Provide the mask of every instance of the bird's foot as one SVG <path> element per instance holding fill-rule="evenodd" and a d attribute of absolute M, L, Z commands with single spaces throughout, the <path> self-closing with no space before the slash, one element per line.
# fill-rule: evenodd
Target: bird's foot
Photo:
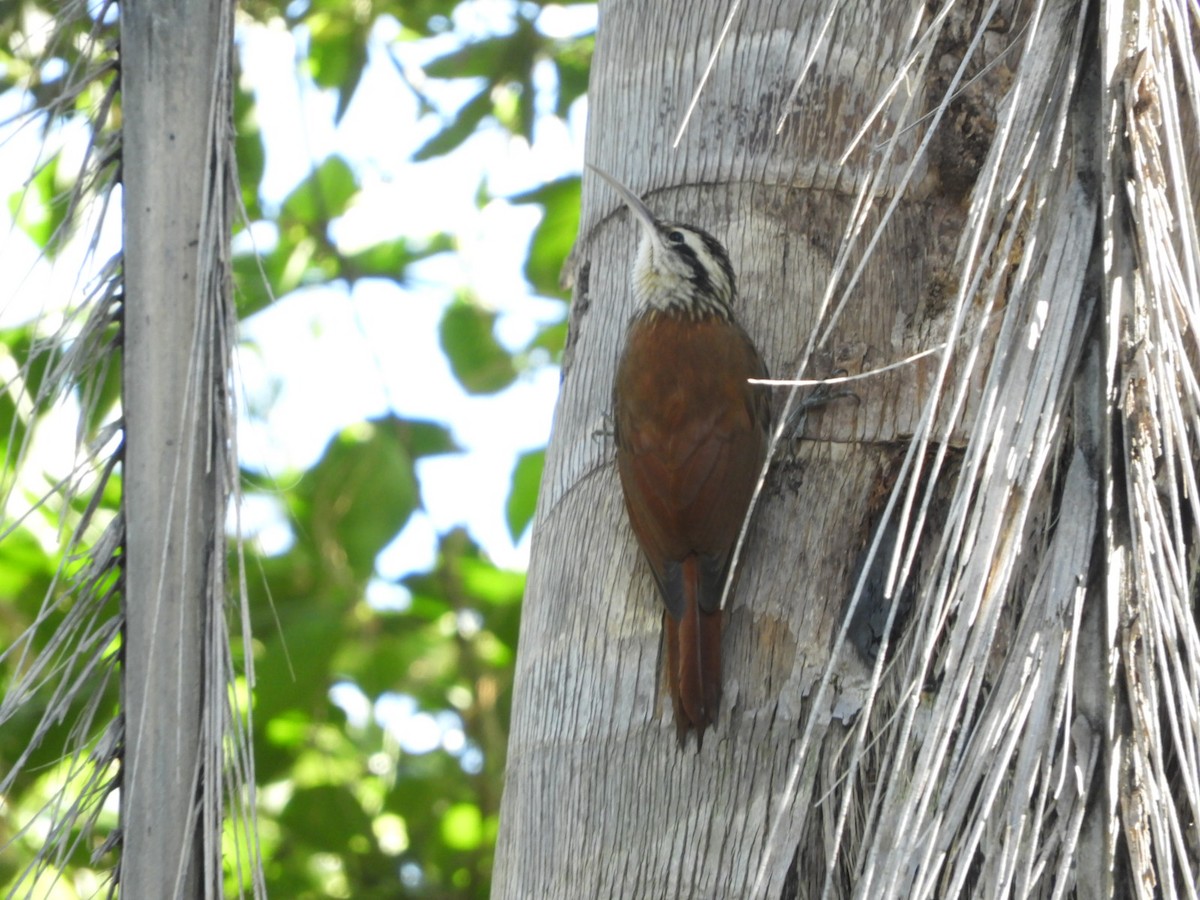
<path fill-rule="evenodd" d="M 860 396 L 853 391 L 823 382 L 798 401 L 789 413 L 783 433 L 784 439 L 790 442 L 799 441 L 804 437 L 804 431 L 808 415 L 813 410 L 827 405 L 840 399 L 853 398 L 856 403 L 862 402 Z M 845 376 L 847 372 L 844 368 L 831 373 L 834 378 Z"/>

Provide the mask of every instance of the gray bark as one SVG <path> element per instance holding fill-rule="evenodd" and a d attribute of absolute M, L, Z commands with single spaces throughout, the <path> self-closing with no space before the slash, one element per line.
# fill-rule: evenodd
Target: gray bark
<path fill-rule="evenodd" d="M 1081 5 L 1070 0 L 1005 4 L 743 4 L 677 152 L 669 146 L 721 30 L 717 4 L 609 3 L 603 7 L 592 78 L 588 159 L 640 191 L 659 215 L 701 225 L 726 243 L 741 283 L 739 315 L 775 373 L 815 378 L 913 360 L 853 384 L 859 399 L 821 408 L 768 472 L 727 615 L 724 709 L 702 749 L 676 747 L 669 708 L 658 688 L 660 609 L 624 516 L 609 443 L 598 438 L 630 302 L 628 279 L 636 229 L 600 182 L 587 179 L 563 386 L 540 499 L 518 660 L 508 770 L 494 883 L 496 897 L 872 898 L 1194 896 L 1200 862 L 1197 697 L 1197 498 L 1200 239 L 1196 239 L 1197 11 L 1186 4 Z M 887 588 L 891 563 L 906 579 L 903 590 Z"/>
<path fill-rule="evenodd" d="M 612 442 L 598 439 L 623 330 L 632 310 L 628 279 L 637 237 L 634 225 L 600 181 L 586 178 L 570 339 L 539 511 L 522 628 L 495 897 L 779 897 L 791 879 L 795 844 L 780 851 L 780 838 L 804 826 L 820 761 L 815 754 L 796 772 L 796 744 L 810 716 L 835 744 L 861 703 L 869 671 L 851 650 L 836 663 L 840 686 L 815 709 L 810 702 L 854 586 L 855 566 L 878 514 L 878 497 L 898 466 L 897 443 L 911 438 L 937 366 L 929 359 L 876 380 L 853 401 L 835 403 L 809 415 L 804 440 L 772 468 L 752 524 L 726 622 L 723 713 L 701 749 L 676 747 L 669 706 L 658 687 L 661 614 L 653 583 L 628 528 L 612 463 Z M 923 163 L 839 324 L 808 360 L 805 352 L 857 192 L 870 175 L 875 139 L 869 136 L 844 164 L 836 159 L 902 62 L 902 35 L 922 4 L 850 4 L 837 14 L 813 59 L 813 72 L 794 101 L 788 96 L 820 29 L 824 5 L 796 1 L 744 5 L 677 151 L 670 146 L 716 40 L 728 3 L 604 4 L 591 80 L 588 158 L 641 192 L 658 215 L 703 226 L 727 245 L 739 280 L 739 315 L 777 377 L 823 378 L 838 370 L 860 372 L 924 350 L 944 329 L 964 206 L 936 190 L 938 173 Z M 777 803 L 790 783 L 808 802 Z M 902 166 L 885 172 L 884 196 L 893 192 Z M 916 130 L 900 141 L 911 152 L 919 136 Z"/>
<path fill-rule="evenodd" d="M 124 513 L 126 520 L 124 666 L 125 747 L 121 807 L 123 845 L 120 878 L 122 895 L 131 898 L 195 897 L 220 893 L 220 868 L 204 864 L 205 849 L 220 845 L 219 771 L 223 681 L 212 691 L 213 655 L 211 598 L 223 596 L 224 409 L 219 387 L 227 376 L 219 297 L 227 296 L 228 220 L 215 212 L 225 203 L 224 164 L 217 151 L 229 137 L 228 61 L 231 51 L 230 10 L 227 4 L 135 0 L 122 4 L 121 73 L 123 91 L 124 309 Z"/>

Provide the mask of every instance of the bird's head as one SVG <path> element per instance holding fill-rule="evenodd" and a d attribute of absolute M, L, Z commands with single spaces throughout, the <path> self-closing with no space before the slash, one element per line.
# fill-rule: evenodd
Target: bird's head
<path fill-rule="evenodd" d="M 641 229 L 641 238 L 632 275 L 632 284 L 636 304 L 660 311 L 681 313 L 695 317 L 714 315 L 731 318 L 735 284 L 733 270 L 724 247 L 710 234 L 694 226 L 658 220 L 641 199 L 613 176 L 594 166 L 588 166 L 618 192 L 637 220 Z"/>

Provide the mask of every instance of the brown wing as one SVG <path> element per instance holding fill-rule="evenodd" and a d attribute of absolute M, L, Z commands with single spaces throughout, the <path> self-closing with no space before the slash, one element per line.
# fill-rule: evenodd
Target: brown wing
<path fill-rule="evenodd" d="M 730 555 L 765 454 L 768 406 L 763 390 L 749 385 L 746 379 L 766 376 L 766 368 L 747 334 L 735 323 L 717 318 L 698 320 L 651 313 L 631 323 L 613 387 L 618 469 L 632 527 L 654 571 L 667 607 L 677 617 L 682 614 L 681 564 L 689 555 L 701 558 L 700 606 L 715 609 Z"/>

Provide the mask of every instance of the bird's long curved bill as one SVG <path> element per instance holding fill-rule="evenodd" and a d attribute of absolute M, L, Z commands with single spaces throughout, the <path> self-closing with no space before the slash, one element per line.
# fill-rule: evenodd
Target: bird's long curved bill
<path fill-rule="evenodd" d="M 620 181 L 602 169 L 592 164 L 587 164 L 588 168 L 605 180 L 621 197 L 634 215 L 652 236 L 657 234 L 657 220 L 642 200 Z"/>

